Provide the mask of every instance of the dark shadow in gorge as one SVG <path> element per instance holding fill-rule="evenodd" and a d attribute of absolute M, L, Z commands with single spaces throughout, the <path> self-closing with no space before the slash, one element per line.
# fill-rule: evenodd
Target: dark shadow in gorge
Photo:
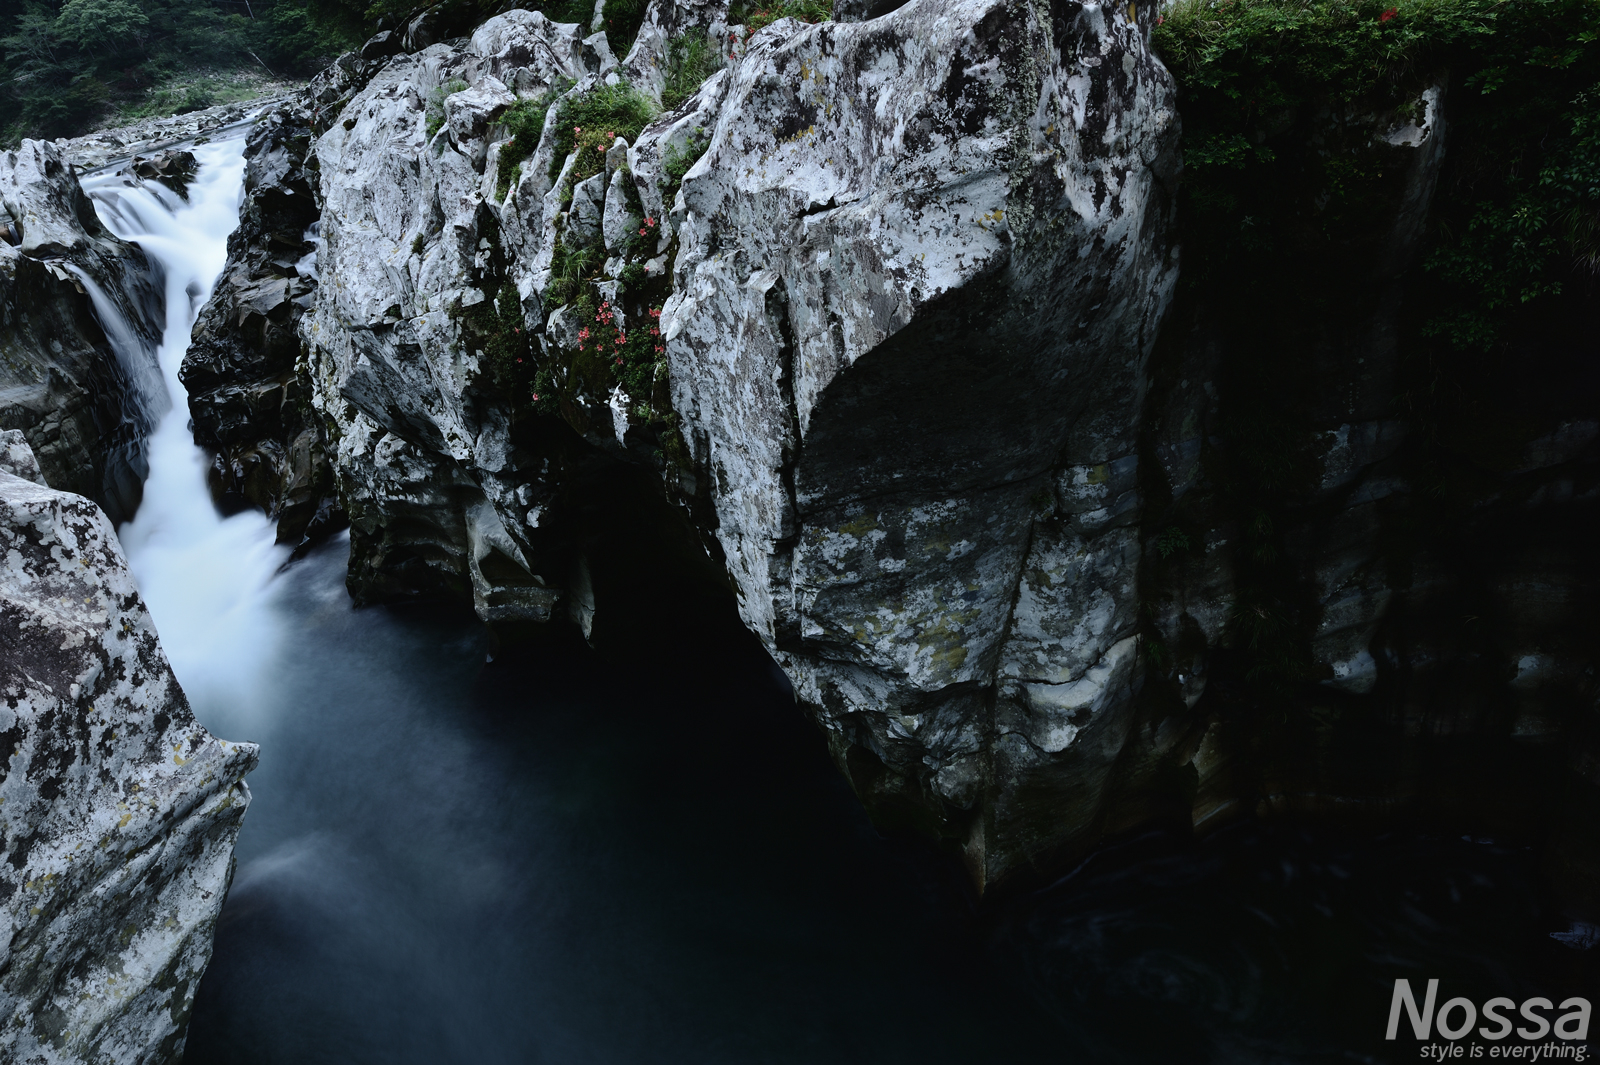
<path fill-rule="evenodd" d="M 957 869 L 875 833 L 759 644 L 740 626 L 729 601 L 672 580 L 647 557 L 606 569 L 632 585 L 632 612 L 596 629 L 597 651 L 566 630 L 504 650 L 485 668 L 482 630 L 471 618 L 432 608 L 351 610 L 342 595 L 342 552 L 329 547 L 289 571 L 282 608 L 292 625 L 282 682 L 241 850 L 239 875 L 218 929 L 216 957 L 197 997 L 187 1063 L 780 1061 L 1051 1060 L 1056 1025 L 1029 1002 L 1009 994 L 986 959 Z M 597 578 L 596 597 L 604 620 L 612 586 Z"/>

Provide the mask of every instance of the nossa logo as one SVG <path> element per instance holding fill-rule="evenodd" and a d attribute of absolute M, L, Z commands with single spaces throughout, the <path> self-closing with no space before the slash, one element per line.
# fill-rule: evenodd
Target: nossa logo
<path fill-rule="evenodd" d="M 1519 1005 L 1509 998 L 1497 997 L 1484 1003 L 1480 1012 L 1484 1025 L 1477 1028 L 1476 1035 L 1493 1042 L 1508 1037 L 1514 1031 L 1525 1040 L 1543 1040 L 1553 1032 L 1559 1040 L 1587 1040 L 1591 1015 L 1591 1002 L 1582 998 L 1567 998 L 1557 1008 L 1548 997 L 1532 997 Z M 1437 1007 L 1439 979 L 1430 979 L 1420 1009 L 1408 979 L 1396 979 L 1385 1039 L 1396 1040 L 1403 1009 L 1418 1040 L 1431 1040 L 1436 1026 L 1439 1037 L 1449 1040 L 1459 1040 L 1471 1034 L 1480 1017 L 1479 1007 L 1465 996 L 1452 998 Z M 1556 1009 L 1564 1011 L 1552 1018 L 1545 1014 Z M 1516 1026 L 1516 1020 L 1526 1021 L 1526 1025 Z"/>

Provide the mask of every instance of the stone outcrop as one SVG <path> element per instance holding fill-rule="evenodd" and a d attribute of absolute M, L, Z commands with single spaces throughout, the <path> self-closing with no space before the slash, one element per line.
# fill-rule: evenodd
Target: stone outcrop
<path fill-rule="evenodd" d="M 68 162 L 55 144 L 25 140 L 19 149 L 0 156 L 0 196 L 10 237 L 0 247 L 0 423 L 24 431 L 50 483 L 96 500 L 116 523 L 130 518 L 139 501 L 147 468 L 143 443 L 168 402 L 154 356 L 162 310 L 161 279 L 141 250 L 113 236 L 102 226 Z M 93 312 L 97 303 L 108 309 L 99 321 L 129 322 L 127 334 L 108 338 Z"/>
<path fill-rule="evenodd" d="M 996 795 L 1037 786 L 1039 775 L 1099 773 L 1117 756 L 1137 682 L 1135 518 L 1090 506 L 1097 469 L 1126 465 L 1135 451 L 1143 369 L 1177 272 L 1168 223 L 1178 163 L 1172 85 L 1128 13 L 1061 4 L 1044 13 L 976 2 L 908 6 L 864 25 L 778 23 L 753 36 L 734 30 L 736 61 L 586 176 L 587 157 L 556 158 L 553 122 L 501 194 L 502 116 L 515 102 L 555 90 L 576 101 L 627 76 L 651 98 L 662 90 L 672 34 L 720 24 L 726 10 L 654 5 L 632 53 L 613 71 L 600 44 L 531 12 L 510 12 L 481 25 L 470 41 L 392 58 L 353 96 L 315 146 L 323 202 L 320 286 L 304 326 L 316 404 L 327 418 L 352 531 L 351 589 L 362 599 L 470 592 L 486 620 L 545 620 L 563 593 L 579 604 L 577 555 L 564 537 L 561 498 L 588 463 L 632 461 L 656 468 L 729 569 L 746 619 L 780 659 L 868 803 L 964 842 L 981 877 L 1002 875 L 1032 843 Z M 624 330 L 656 330 L 655 370 L 582 370 L 580 304 Z M 551 302 L 558 252 L 593 251 L 594 285 L 570 307 Z M 1050 831 L 1050 843 L 1090 831 L 1097 787 L 1087 784 L 1084 810 Z M 427 102 L 455 83 L 433 125 Z"/>
<path fill-rule="evenodd" d="M 1592 661 L 1560 634 L 1595 604 L 1593 570 L 1571 546 L 1539 541 L 1540 566 L 1506 562 L 1490 589 L 1470 562 L 1524 523 L 1573 530 L 1592 509 L 1596 429 L 1580 389 L 1531 401 L 1530 430 L 1452 521 L 1411 505 L 1431 492 L 1402 376 L 1407 292 L 1441 168 L 1447 99 L 1442 82 L 1386 114 L 1311 116 L 1275 134 L 1281 150 L 1357 156 L 1386 177 L 1376 208 L 1256 278 L 1177 297 L 1178 114 L 1171 79 L 1147 45 L 1153 6 L 914 2 L 840 5 L 838 23 L 779 21 L 751 35 L 718 3 L 652 3 L 631 51 L 619 58 L 604 35 L 512 10 L 442 44 L 427 17 L 407 28 L 405 55 L 342 58 L 311 90 L 313 141 L 301 166 L 321 206 L 321 276 L 300 323 L 300 367 L 352 525 L 351 591 L 362 603 L 434 596 L 468 599 L 496 627 L 571 618 L 588 636 L 610 608 L 581 503 L 629 471 L 654 478 L 734 590 L 742 617 L 782 665 L 873 817 L 952 841 L 982 885 L 1048 868 L 1102 839 L 1160 818 L 1208 827 L 1257 809 L 1392 809 L 1414 791 L 1420 737 L 1570 736 L 1593 697 Z M 646 122 L 628 117 L 656 106 L 698 33 L 728 50 L 694 94 Z M 1440 628 L 1467 587 L 1507 639 L 1480 647 Z M 1465 663 L 1495 711 L 1452 717 L 1448 678 Z M 1283 217 L 1318 217 L 1328 197 L 1285 186 L 1262 200 Z M 1413 517 L 1426 511 L 1432 543 L 1422 550 Z"/>
<path fill-rule="evenodd" d="M 215 499 L 226 512 L 249 506 L 264 510 L 278 522 L 278 542 L 298 546 L 342 526 L 321 419 L 313 415 L 307 378 L 296 368 L 302 351 L 298 325 L 317 284 L 315 231 L 320 213 L 314 195 L 315 173 L 305 169 L 306 151 L 312 135 L 310 113 L 298 105 L 283 105 L 251 128 L 246 147 L 245 195 L 238 227 L 229 238 L 229 258 L 212 296 L 197 319 L 180 375 L 188 395 L 196 442 L 214 456 L 209 479 Z"/>
<path fill-rule="evenodd" d="M 217 740 L 196 722 L 168 664 L 109 520 L 89 499 L 47 488 L 20 432 L 0 433 L 0 530 L 6 561 L 0 569 L 0 648 L 5 699 L 0 708 L 0 845 L 0 1057 L 17 1064 L 171 1062 L 180 1058 L 188 1012 L 211 950 L 212 932 L 231 877 L 233 847 L 250 794 L 242 779 L 256 762 L 256 747 Z"/>

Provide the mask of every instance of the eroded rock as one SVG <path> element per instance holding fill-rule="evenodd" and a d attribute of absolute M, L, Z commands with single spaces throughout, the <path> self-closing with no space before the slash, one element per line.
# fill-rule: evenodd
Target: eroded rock
<path fill-rule="evenodd" d="M 0 638 L 4 659 L 0 731 L 6 759 L 0 773 L 0 817 L 5 859 L 0 865 L 0 1051 L 7 1061 L 51 1064 L 169 1062 L 181 1056 L 189 1009 L 212 947 L 212 931 L 231 879 L 233 847 L 250 794 L 242 778 L 256 764 L 256 746 L 217 740 L 196 722 L 168 664 L 109 521 L 91 501 L 0 470 L 0 531 L 7 561 L 0 569 Z M 6 440 L 9 467 L 23 468 L 25 445 Z"/>

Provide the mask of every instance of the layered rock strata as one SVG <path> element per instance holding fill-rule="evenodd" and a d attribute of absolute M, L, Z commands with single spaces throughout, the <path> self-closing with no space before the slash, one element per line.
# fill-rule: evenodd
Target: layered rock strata
<path fill-rule="evenodd" d="M 233 847 L 250 794 L 242 778 L 256 764 L 256 747 L 217 740 L 196 722 L 168 664 L 109 520 L 89 499 L 48 488 L 20 432 L 0 433 L 0 531 L 7 563 L 0 570 L 0 642 L 5 700 L 0 707 L 0 849 L 0 1057 L 20 1065 L 156 1063 L 179 1060 L 192 998 L 211 952 L 212 932 L 231 878 Z"/>

